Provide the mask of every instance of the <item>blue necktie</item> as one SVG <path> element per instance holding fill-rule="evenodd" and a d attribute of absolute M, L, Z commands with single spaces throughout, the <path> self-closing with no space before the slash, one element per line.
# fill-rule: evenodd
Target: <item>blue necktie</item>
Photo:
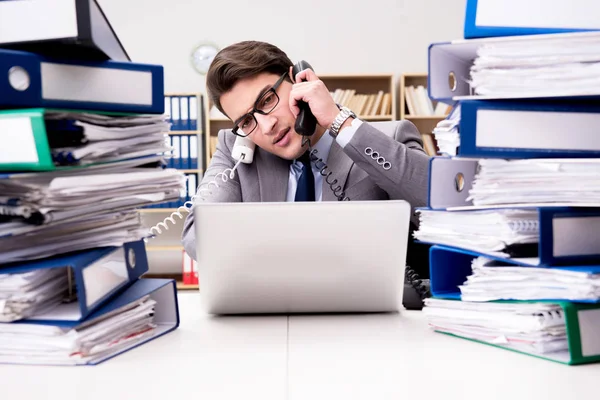
<path fill-rule="evenodd" d="M 315 188 L 314 177 L 310 163 L 309 154 L 307 150 L 298 160 L 303 164 L 301 175 L 299 179 L 295 196 L 295 202 L 304 201 L 315 201 Z"/>

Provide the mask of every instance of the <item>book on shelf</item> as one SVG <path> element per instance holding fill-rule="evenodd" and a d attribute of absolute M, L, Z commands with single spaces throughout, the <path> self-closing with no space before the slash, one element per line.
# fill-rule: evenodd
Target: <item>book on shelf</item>
<path fill-rule="evenodd" d="M 404 92 L 405 98 L 408 111 L 411 116 L 438 116 L 442 117 L 447 115 L 453 107 L 443 102 L 438 102 L 434 105 L 431 99 L 427 94 L 427 89 L 422 85 L 415 86 L 412 85 L 405 87 Z"/>
<path fill-rule="evenodd" d="M 347 107 L 354 111 L 357 115 L 378 116 L 390 116 L 392 113 L 392 101 L 391 94 L 380 90 L 376 93 L 368 94 L 363 94 L 357 93 L 355 89 L 340 89 L 339 88 L 330 92 L 335 102 L 340 105 Z"/>

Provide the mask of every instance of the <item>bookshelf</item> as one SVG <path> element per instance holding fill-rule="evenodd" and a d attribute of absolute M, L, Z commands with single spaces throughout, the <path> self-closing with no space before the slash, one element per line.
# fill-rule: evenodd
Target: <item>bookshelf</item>
<path fill-rule="evenodd" d="M 427 85 L 428 77 L 426 73 L 403 73 L 400 78 L 399 91 L 398 95 L 399 101 L 399 112 L 401 120 L 409 120 L 415 124 L 422 136 L 426 152 L 431 156 L 437 155 L 438 147 L 432 132 L 438 122 L 445 119 L 450 109 L 441 103 L 440 108 L 445 110 L 443 114 L 433 115 L 429 115 L 424 112 L 419 112 L 416 110 L 423 110 L 425 106 L 420 107 L 414 103 L 419 101 L 419 93 L 407 88 L 417 88 L 422 87 L 421 100 L 423 100 L 423 92 L 435 113 L 438 102 L 430 100 L 427 94 Z M 411 90 L 411 95 L 407 96 L 407 90 Z"/>
<path fill-rule="evenodd" d="M 340 104 L 348 106 L 362 119 L 366 121 L 394 121 L 397 117 L 397 109 L 395 91 L 396 81 L 393 74 L 324 74 L 318 76 L 325 84 L 336 100 Z M 211 142 L 214 146 L 219 130 L 233 128 L 230 120 L 216 110 L 208 100 L 205 112 L 206 117 L 206 152 L 205 157 L 207 166 L 212 156 Z"/>
<path fill-rule="evenodd" d="M 188 138 L 195 135 L 197 146 L 196 150 L 197 158 L 197 168 L 170 166 L 170 168 L 176 168 L 185 173 L 197 174 L 196 186 L 202 177 L 206 165 L 205 161 L 206 147 L 205 141 L 206 125 L 205 101 L 203 93 L 165 93 L 165 98 L 188 98 L 188 105 L 193 102 L 189 99 L 194 97 L 197 108 L 185 112 L 186 107 L 181 106 L 179 111 L 165 109 L 165 114 L 170 115 L 171 129 L 167 134 L 171 137 L 176 136 Z M 184 220 L 174 216 L 176 224 L 168 223 L 169 230 L 162 229 L 162 233 L 147 241 L 146 248 L 149 265 L 149 272 L 144 276 L 151 277 L 162 277 L 167 276 L 176 280 L 178 289 L 189 289 L 188 285 L 182 285 L 182 270 L 183 248 L 181 241 Z M 175 212 L 178 208 L 168 207 L 161 208 L 155 207 L 153 208 L 144 208 L 139 210 L 143 225 L 148 230 Z M 195 123 L 196 130 L 189 130 L 193 119 Z M 187 212 L 181 212 L 185 219 Z M 190 121 L 189 125 L 182 121 Z M 178 117 L 181 122 L 176 121 Z"/>

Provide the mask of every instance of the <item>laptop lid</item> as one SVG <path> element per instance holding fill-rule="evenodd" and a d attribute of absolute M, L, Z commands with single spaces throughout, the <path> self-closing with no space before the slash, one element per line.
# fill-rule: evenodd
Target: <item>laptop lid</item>
<path fill-rule="evenodd" d="M 207 312 L 217 314 L 344 312 L 382 312 L 397 311 L 401 305 L 411 207 L 406 201 L 393 201 L 224 203 L 200 203 L 194 206 L 200 293 Z"/>

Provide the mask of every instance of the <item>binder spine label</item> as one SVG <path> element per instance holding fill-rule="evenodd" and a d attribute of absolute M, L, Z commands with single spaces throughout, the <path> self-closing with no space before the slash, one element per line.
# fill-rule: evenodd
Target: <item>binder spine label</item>
<path fill-rule="evenodd" d="M 587 310 L 579 310 L 577 313 L 579 324 L 581 346 L 582 356 L 587 357 L 600 356 L 600 335 L 597 333 L 600 332 L 600 309 L 591 309 Z"/>
<path fill-rule="evenodd" d="M 121 247 L 102 258 L 86 268 L 82 272 L 84 284 L 86 300 L 86 305 L 89 309 L 108 294 L 129 281 L 124 249 Z"/>
<path fill-rule="evenodd" d="M 0 164 L 23 163 L 38 163 L 39 161 L 34 134 L 30 118 L 29 117 L 13 118 L 2 118 L 0 115 L 0 139 L 3 144 L 0 148 Z"/>
<path fill-rule="evenodd" d="M 114 104 L 152 106 L 153 102 L 152 89 L 152 73 L 148 71 L 139 71 L 110 68 L 90 67 L 42 62 L 41 66 L 42 88 L 42 98 L 48 100 L 91 102 Z"/>
<path fill-rule="evenodd" d="M 600 255 L 600 216 L 587 216 L 585 217 L 561 217 L 553 218 L 552 222 L 553 238 L 553 257 L 582 256 Z"/>

